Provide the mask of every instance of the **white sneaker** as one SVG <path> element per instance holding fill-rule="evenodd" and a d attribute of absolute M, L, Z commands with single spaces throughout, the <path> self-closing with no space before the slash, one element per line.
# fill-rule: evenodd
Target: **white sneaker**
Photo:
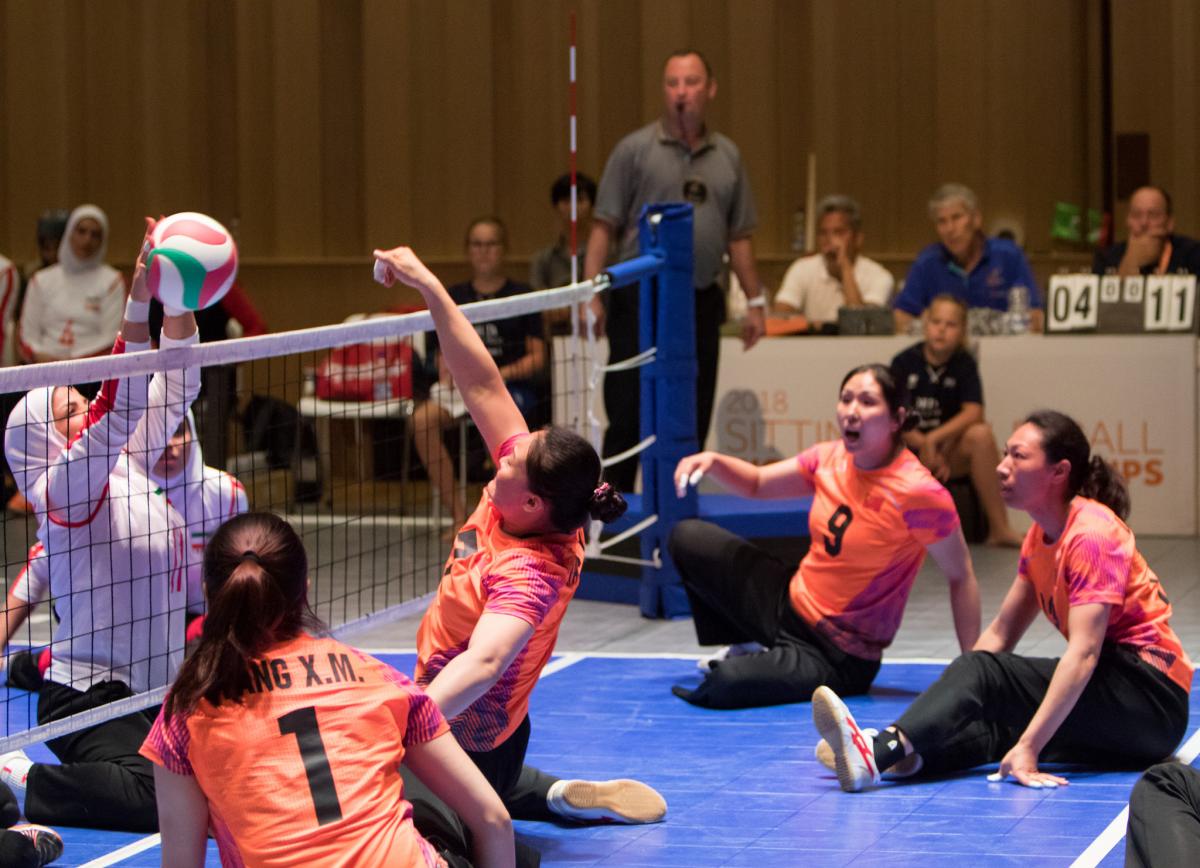
<path fill-rule="evenodd" d="M 605 781 L 561 780 L 552 785 L 547 795 L 548 806 L 556 813 L 566 818 L 583 821 L 606 821 L 631 824 L 655 823 L 662 820 L 667 810 L 666 802 L 658 792 L 644 783 L 627 779 Z"/>
<path fill-rule="evenodd" d="M 729 658 L 749 655 L 765 650 L 764 646 L 757 642 L 752 641 L 743 643 L 738 643 L 722 647 L 712 654 L 697 659 L 697 668 L 702 672 L 707 674 L 715 664 Z"/>
<path fill-rule="evenodd" d="M 21 749 L 0 755 L 0 779 L 12 789 L 19 801 L 23 802 L 28 774 L 33 763 L 27 755 Z"/>
<path fill-rule="evenodd" d="M 915 775 L 923 768 L 923 760 L 920 754 L 914 752 L 899 761 L 881 773 L 881 779 L 886 780 L 895 780 L 904 779 Z M 827 769 L 832 772 L 836 772 L 836 765 L 834 751 L 823 737 L 818 742 L 814 750 L 815 758 Z M 878 737 L 878 731 L 873 728 L 864 728 L 861 732 L 873 740 Z"/>
<path fill-rule="evenodd" d="M 833 751 L 835 771 L 842 789 L 847 792 L 857 792 L 869 786 L 879 785 L 881 778 L 874 759 L 872 737 L 861 730 L 846 706 L 830 688 L 822 686 L 813 693 L 812 710 L 814 722 L 821 735 Z"/>

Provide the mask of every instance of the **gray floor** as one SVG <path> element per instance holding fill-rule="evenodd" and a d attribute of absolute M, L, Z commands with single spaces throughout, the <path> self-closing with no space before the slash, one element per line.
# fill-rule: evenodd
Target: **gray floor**
<path fill-rule="evenodd" d="M 557 649 L 566 652 L 675 653 L 700 655 L 704 650 L 696 641 L 690 619 L 668 621 L 643 619 L 634 606 L 579 600 L 573 601 L 562 626 Z M 1200 661 L 1200 540 L 1193 538 L 1139 537 L 1141 551 L 1160 578 L 1175 608 L 1172 624 L 1192 659 Z M 900 630 L 887 655 L 895 658 L 950 658 L 958 653 L 944 577 L 929 559 L 915 583 Z M 984 625 L 995 614 L 1016 573 L 1017 550 L 971 546 L 972 557 L 981 588 Z M 412 648 L 420 615 L 419 611 L 397 620 L 355 631 L 352 640 L 366 648 Z M 1022 652 L 1036 655 L 1057 656 L 1066 643 L 1045 618 L 1037 618 L 1019 647 Z"/>

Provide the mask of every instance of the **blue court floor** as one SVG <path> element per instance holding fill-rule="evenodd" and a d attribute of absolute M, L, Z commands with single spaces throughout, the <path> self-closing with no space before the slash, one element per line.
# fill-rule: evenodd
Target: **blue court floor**
<path fill-rule="evenodd" d="M 660 789 L 670 805 L 666 821 L 659 825 L 570 827 L 520 821 L 517 834 L 542 851 L 545 866 L 921 866 L 1054 865 L 1122 865 L 1124 840 L 1103 837 L 1109 826 L 1123 834 L 1124 822 L 1113 824 L 1125 805 L 1136 774 L 1065 772 L 1071 786 L 1057 790 L 1029 790 L 1010 783 L 988 783 L 983 769 L 945 779 L 884 786 L 865 794 L 845 794 L 812 757 L 816 737 L 807 704 L 730 712 L 699 710 L 670 695 L 670 685 L 698 680 L 694 660 L 681 657 L 598 656 L 564 654 L 549 666 L 533 697 L 530 762 L 558 776 L 587 778 L 636 777 Z M 885 663 L 871 694 L 848 702 L 862 726 L 885 726 L 941 671 L 940 663 Z M 157 837 L 60 828 L 67 848 L 59 865 L 159 865 Z M 412 654 L 378 654 L 403 671 L 412 670 Z M 1200 711 L 1193 710 L 1189 736 L 1200 726 Z M 44 746 L 30 752 L 38 760 L 51 759 Z M 209 865 L 219 865 L 214 844 L 210 844 Z"/>

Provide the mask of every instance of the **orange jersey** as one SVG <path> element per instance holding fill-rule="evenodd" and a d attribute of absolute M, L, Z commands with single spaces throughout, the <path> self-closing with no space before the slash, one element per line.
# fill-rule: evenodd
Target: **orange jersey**
<path fill-rule="evenodd" d="M 1160 671 L 1189 693 L 1194 668 L 1169 622 L 1172 609 L 1155 573 L 1151 570 L 1136 547 L 1134 534 L 1107 506 L 1088 498 L 1074 497 L 1062 535 L 1052 544 L 1046 544 L 1043 529 L 1034 522 L 1022 545 L 1018 576 L 1033 585 L 1041 608 L 1062 635 L 1069 639 L 1068 617 L 1071 606 L 1098 603 L 1111 605 L 1104 641 L 1131 646 L 1142 660 Z"/>
<path fill-rule="evenodd" d="M 381 662 L 335 640 L 301 635 L 250 664 L 254 688 L 238 703 L 226 700 L 216 707 L 203 698 L 189 716 L 158 717 L 140 753 L 176 774 L 193 775 L 208 800 L 211 826 L 224 866 L 357 865 L 444 866 L 444 862 L 412 826 L 412 806 L 404 800 L 399 769 L 407 746 L 426 742 L 449 731 L 437 705 L 405 676 Z"/>
<path fill-rule="evenodd" d="M 878 660 L 898 630 L 911 586 L 925 558 L 926 547 L 954 533 L 959 523 L 951 496 L 910 451 L 904 448 L 890 464 L 875 470 L 860 470 L 840 440 L 815 444 L 797 457 L 798 471 L 815 489 L 808 522 L 812 543 L 789 587 L 795 612 L 840 649 L 862 659 Z"/>
<path fill-rule="evenodd" d="M 578 586 L 584 546 L 582 529 L 572 534 L 550 534 L 527 538 L 509 535 L 500 527 L 500 517 L 486 490 L 479 503 L 458 534 L 435 598 L 422 620 L 417 635 L 418 659 L 414 676 L 421 685 L 429 684 L 447 663 L 466 649 L 478 620 L 486 612 L 514 616 L 535 627 L 532 636 L 497 682 L 465 711 L 450 721 L 459 745 L 470 751 L 484 752 L 504 743 L 527 715 L 530 694 L 553 651 L 562 618 Z M 512 447 L 512 437 L 501 448 L 497 461 Z"/>

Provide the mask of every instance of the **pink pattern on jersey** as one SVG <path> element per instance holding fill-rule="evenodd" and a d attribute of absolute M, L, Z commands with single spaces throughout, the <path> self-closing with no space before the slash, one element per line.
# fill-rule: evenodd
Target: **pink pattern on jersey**
<path fill-rule="evenodd" d="M 164 706 L 160 711 L 142 747 L 156 754 L 164 768 L 176 774 L 192 776 L 194 771 L 188 756 L 191 738 L 187 725 L 187 716 L 177 713 L 166 719 Z"/>
<path fill-rule="evenodd" d="M 428 695 L 405 674 L 386 664 L 380 663 L 380 667 L 388 681 L 400 688 L 409 698 L 409 707 L 407 723 L 402 741 L 404 747 L 429 741 L 439 735 L 446 723 L 445 719 L 437 705 Z M 360 659 L 366 656 L 358 652 Z"/>
<path fill-rule="evenodd" d="M 907 527 L 911 530 L 928 530 L 938 539 L 942 539 L 952 533 L 959 523 L 956 514 L 948 513 L 943 507 L 934 508 L 920 508 L 904 511 L 903 516 Z"/>
<path fill-rule="evenodd" d="M 1044 530 L 1035 523 L 1024 540 L 1017 577 L 1032 584 L 1042 610 L 1063 636 L 1069 638 L 1069 613 L 1072 606 L 1099 604 L 1110 606 L 1105 642 L 1130 646 L 1144 662 L 1163 673 L 1185 690 L 1190 690 L 1193 667 L 1169 622 L 1172 609 L 1159 581 L 1137 549 L 1133 533 L 1106 505 L 1078 496 L 1072 502 L 1064 530 L 1054 544 L 1045 544 Z"/>

